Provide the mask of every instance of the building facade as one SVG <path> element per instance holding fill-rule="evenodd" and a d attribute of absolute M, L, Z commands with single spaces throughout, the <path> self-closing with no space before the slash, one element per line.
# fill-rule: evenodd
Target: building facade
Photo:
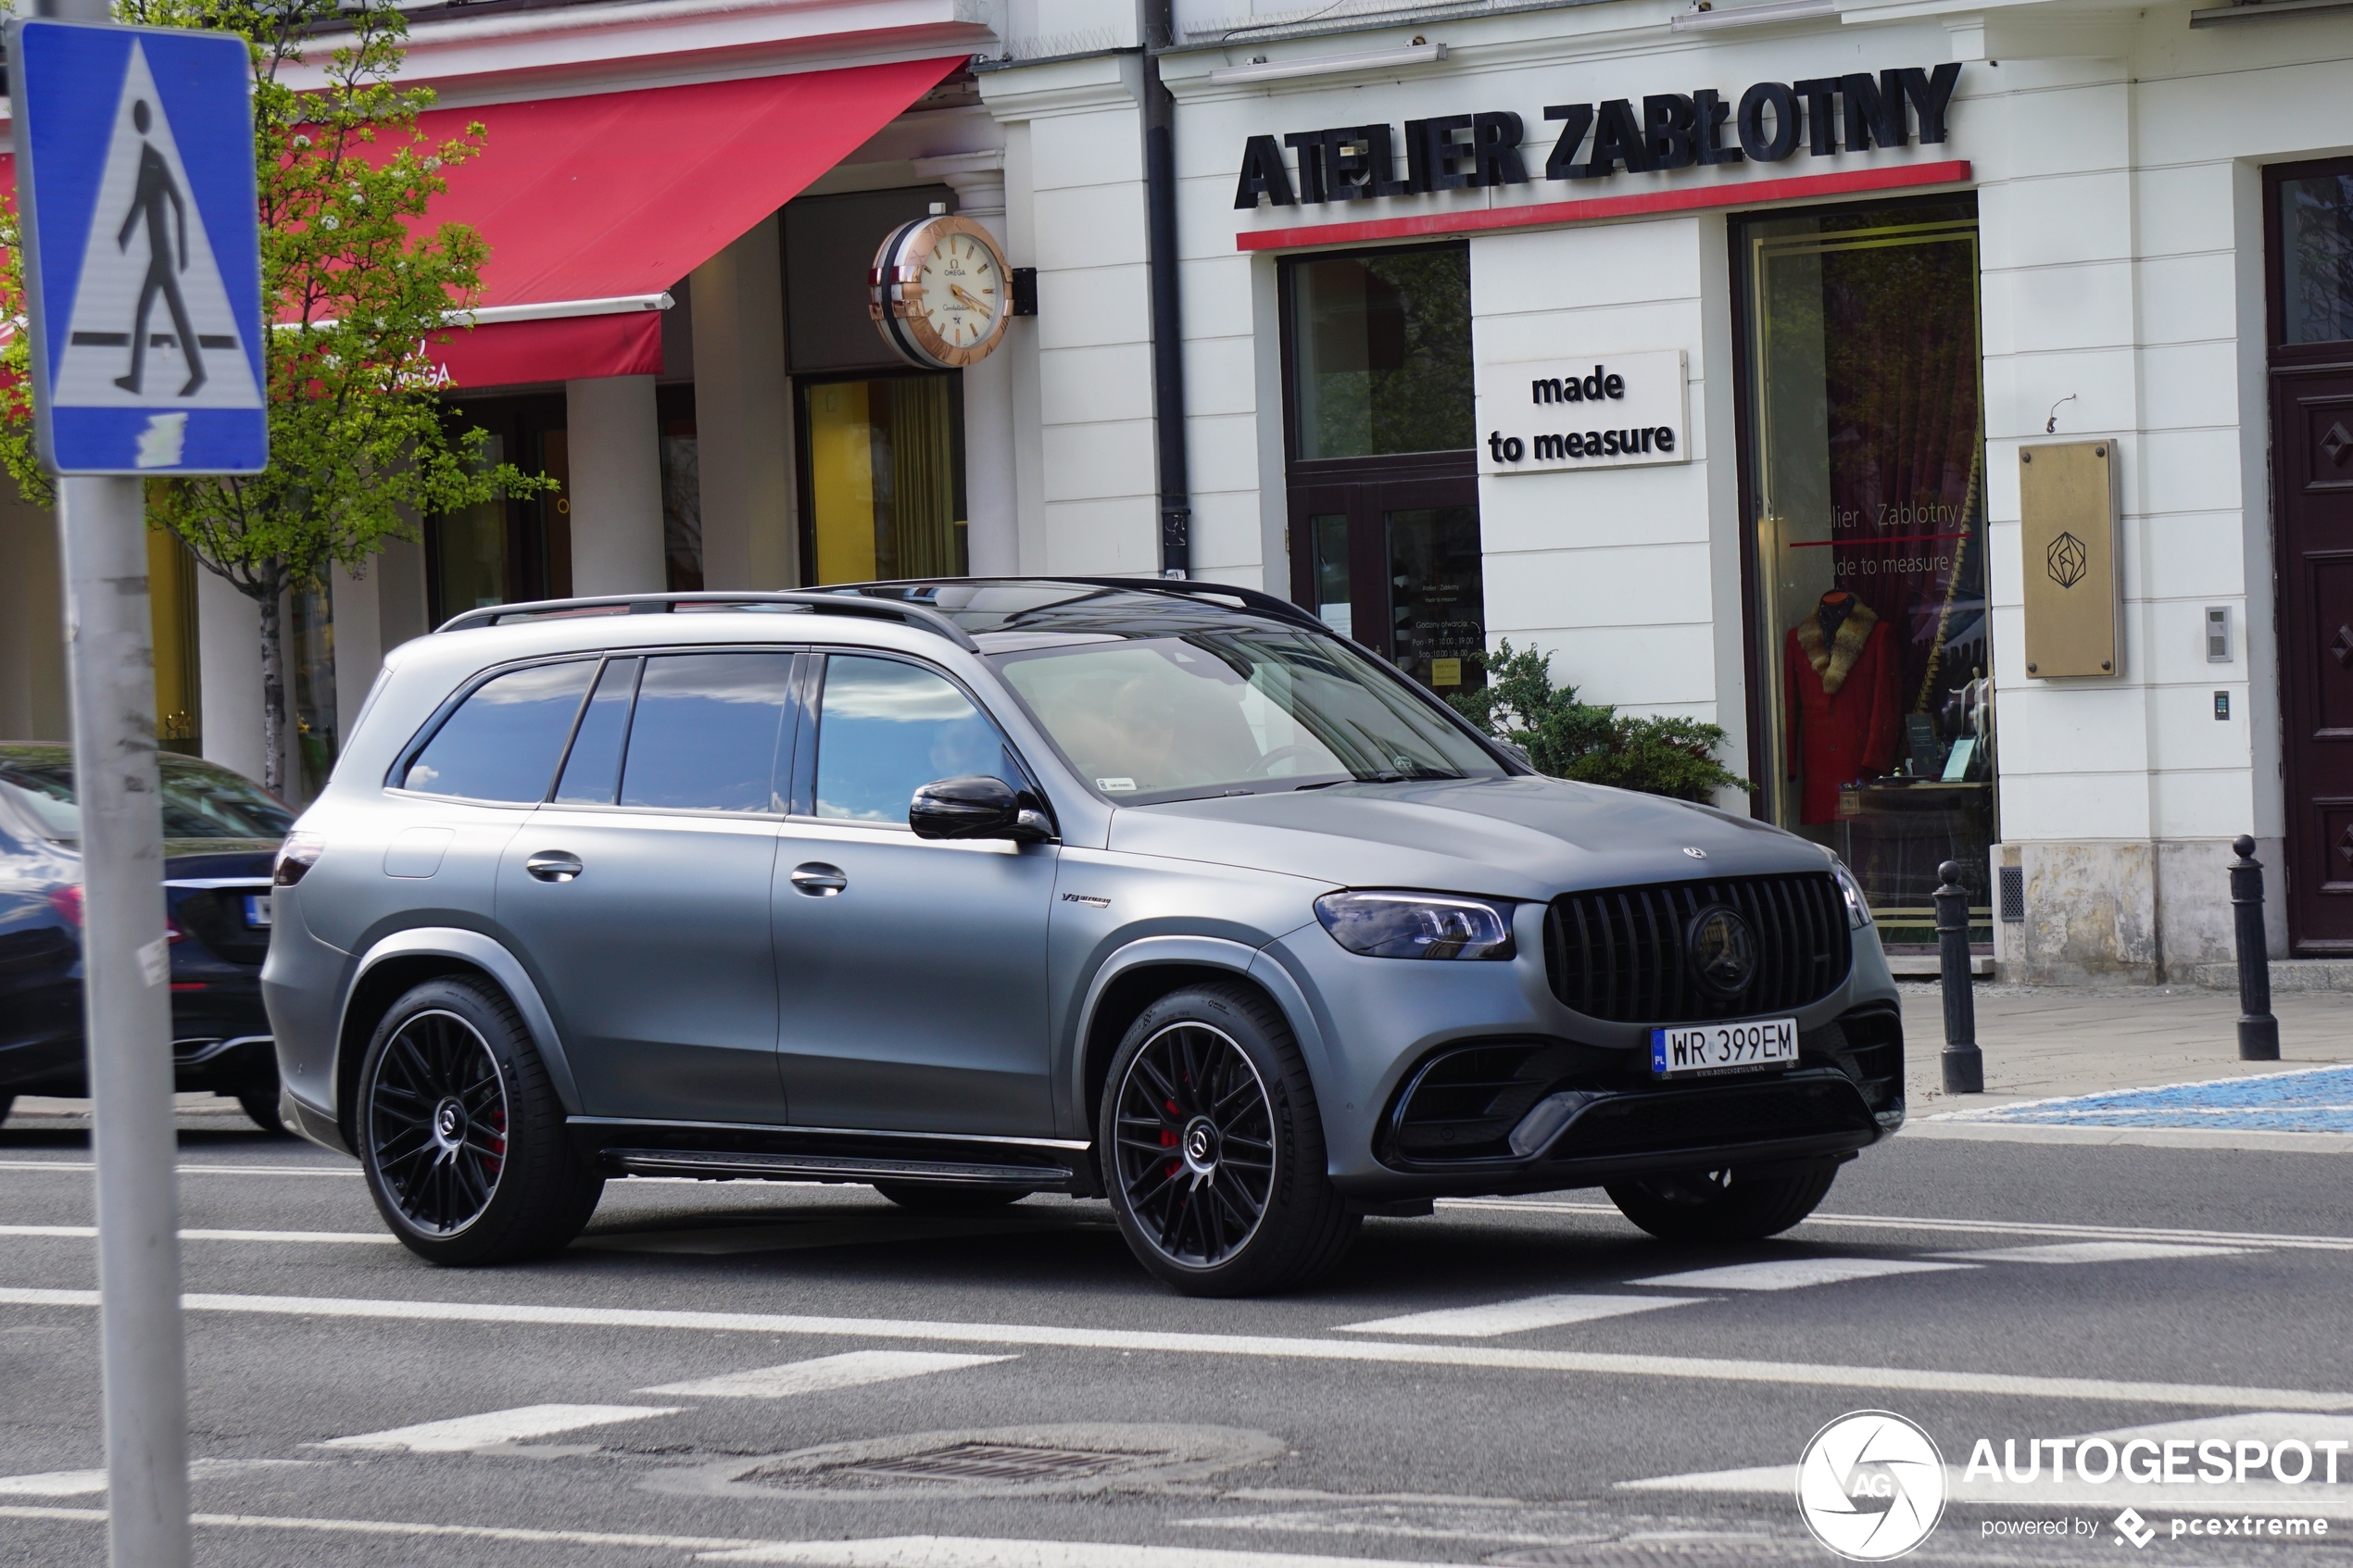
<path fill-rule="evenodd" d="M 1541 650 L 1587 700 L 1715 722 L 1755 793 L 1719 801 L 1833 847 L 1858 871 L 1898 960 L 1923 968 L 1938 864 L 1961 861 L 1984 957 L 2009 978 L 2163 980 L 2230 956 L 2229 842 L 2251 833 L 2271 872 L 2274 951 L 2353 957 L 2353 12 L 2340 0 L 2223 6 L 1634 0 L 1417 6 L 918 0 L 834 7 L 495 1 L 415 14 L 409 71 L 492 133 L 547 165 L 471 197 L 495 253 L 485 322 L 450 359 L 453 408 L 563 487 L 544 499 L 423 522 L 422 537 L 290 608 L 306 648 L 298 695 L 314 777 L 388 647 L 462 608 L 572 592 L 761 588 L 953 571 L 1189 575 L 1285 594 L 1442 693 L 1478 685 L 1501 644 Z M 865 270 L 883 234 L 937 205 L 987 225 L 1037 292 L 995 354 L 958 371 L 918 371 L 893 358 L 865 314 Z M 155 557 L 163 733 L 258 773 L 252 609 L 159 544 Z M 0 521 L 0 731 L 62 734 L 53 545 L 24 508 Z M 564 214 L 548 189 L 614 195 L 542 246 L 501 213 Z M 628 149 L 682 138 L 698 156 L 648 170 Z"/>

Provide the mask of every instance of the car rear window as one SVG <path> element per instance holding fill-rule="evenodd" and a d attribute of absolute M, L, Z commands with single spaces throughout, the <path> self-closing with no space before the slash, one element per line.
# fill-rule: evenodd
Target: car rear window
<path fill-rule="evenodd" d="M 788 704 L 792 655 L 780 653 L 731 652 L 648 658 L 630 728 L 619 803 L 624 806 L 745 811 L 781 810 L 776 799 L 777 749 Z"/>
<path fill-rule="evenodd" d="M 190 759 L 165 756 L 158 759 L 163 836 L 168 840 L 279 839 L 290 829 L 294 815 L 258 786 L 227 769 Z M 32 754 L 0 758 L 0 798 L 10 800 L 44 837 L 70 843 L 79 839 L 81 818 L 68 747 L 42 747 Z"/>
<path fill-rule="evenodd" d="M 527 667 L 497 676 L 468 696 L 407 768 L 401 784 L 409 790 L 500 803 L 536 803 L 546 797 L 581 704 L 598 665 L 593 659 Z"/>

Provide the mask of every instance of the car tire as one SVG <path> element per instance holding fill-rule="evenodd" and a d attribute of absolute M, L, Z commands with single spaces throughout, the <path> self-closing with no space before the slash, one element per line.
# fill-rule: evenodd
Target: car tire
<path fill-rule="evenodd" d="M 1144 1268 L 1183 1295 L 1239 1298 L 1302 1286 L 1336 1266 L 1354 1239 L 1361 1219 L 1331 1184 L 1316 1098 L 1303 1060 L 1283 1015 L 1260 992 L 1238 983 L 1214 982 L 1186 986 L 1152 1003 L 1129 1027 L 1111 1064 L 1099 1110 L 1099 1150 L 1109 1201 L 1125 1238 Z"/>
<path fill-rule="evenodd" d="M 894 1204 L 912 1212 L 929 1215 L 952 1215 L 980 1213 L 1005 1208 L 1031 1195 L 1029 1189 L 960 1185 L 937 1183 L 892 1181 L 873 1183 L 875 1191 Z"/>
<path fill-rule="evenodd" d="M 288 1131 L 280 1111 L 280 1098 L 277 1087 L 274 1084 L 266 1090 L 258 1090 L 240 1094 L 236 1098 L 245 1114 L 263 1131 L 274 1135 L 283 1135 Z"/>
<path fill-rule="evenodd" d="M 1605 1192 L 1628 1220 L 1654 1236 L 1669 1242 L 1713 1243 L 1756 1240 L 1781 1233 L 1804 1220 L 1818 1206 L 1834 1181 L 1836 1166 L 1828 1164 L 1813 1169 L 1746 1178 L 1730 1171 L 1676 1173 L 1606 1185 Z"/>
<path fill-rule="evenodd" d="M 448 976 L 422 983 L 403 995 L 378 1022 L 362 1062 L 354 1117 L 355 1141 L 371 1194 L 390 1229 L 409 1250 L 435 1264 L 463 1266 L 500 1263 L 558 1251 L 584 1228 L 600 1196 L 604 1177 L 578 1157 L 566 1135 L 565 1117 L 540 1057 L 510 999 L 480 978 Z"/>

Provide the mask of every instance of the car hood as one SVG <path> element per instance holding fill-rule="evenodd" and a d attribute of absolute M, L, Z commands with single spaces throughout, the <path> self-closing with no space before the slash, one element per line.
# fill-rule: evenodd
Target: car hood
<path fill-rule="evenodd" d="M 1536 775 L 1491 780 L 1343 784 L 1321 789 L 1164 803 L 1118 810 L 1111 826 L 1110 847 L 1115 851 L 1252 867 L 1342 886 L 1401 886 L 1541 900 L 1575 888 L 1824 869 L 1824 849 L 1766 823 L 1663 797 Z"/>

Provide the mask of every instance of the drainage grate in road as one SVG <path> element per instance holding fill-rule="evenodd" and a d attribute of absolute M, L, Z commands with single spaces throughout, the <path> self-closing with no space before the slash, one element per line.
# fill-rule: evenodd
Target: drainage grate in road
<path fill-rule="evenodd" d="M 1049 1482 L 1087 1478 L 1173 1457 L 1164 1452 L 1109 1452 L 989 1443 L 974 1441 L 893 1458 L 867 1460 L 817 1473 L 957 1481 Z"/>
<path fill-rule="evenodd" d="M 1065 1496 L 1113 1492 L 1138 1494 L 1198 1485 L 1238 1467 L 1271 1465 L 1285 1453 L 1285 1444 L 1267 1434 L 1233 1428 L 1151 1424 L 1054 1424 L 1038 1425 L 940 1430 L 822 1445 L 748 1462 L 740 1458 L 659 1472 L 641 1483 L 654 1490 L 695 1495 L 774 1496 L 777 1491 L 859 1499 Z"/>

